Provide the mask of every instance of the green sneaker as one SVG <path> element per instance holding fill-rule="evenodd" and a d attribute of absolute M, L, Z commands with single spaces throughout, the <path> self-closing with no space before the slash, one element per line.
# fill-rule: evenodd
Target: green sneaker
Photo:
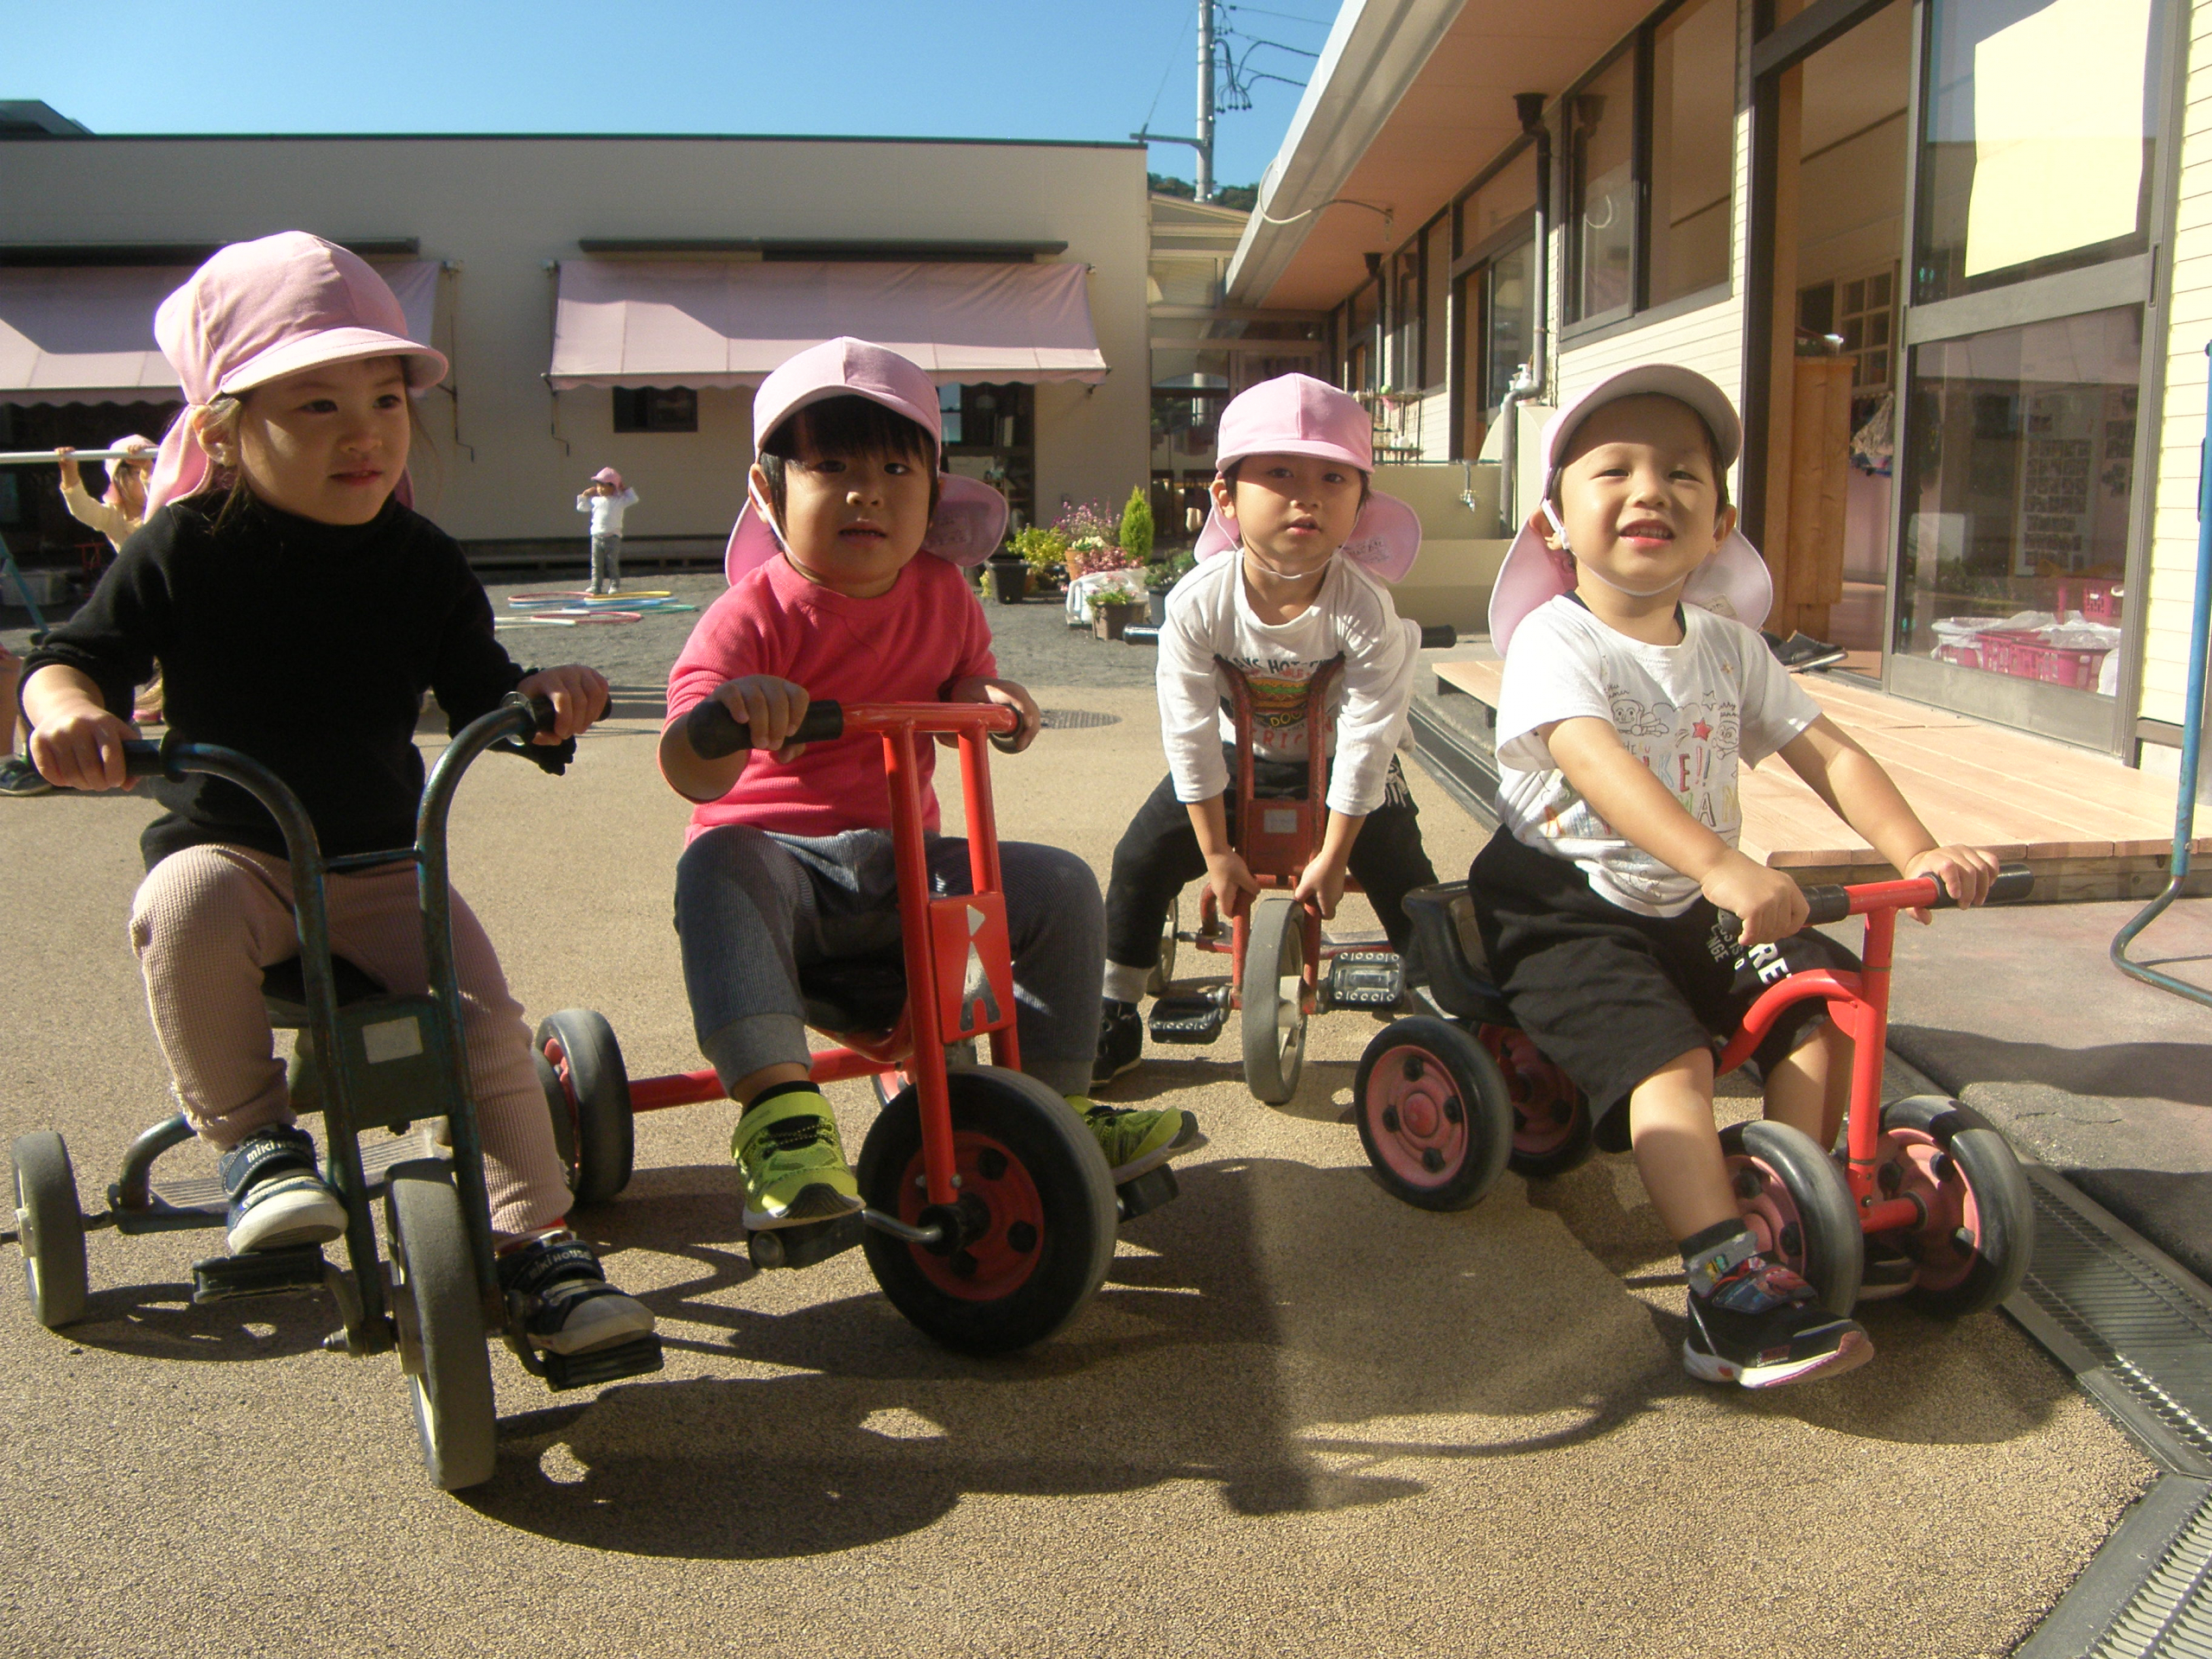
<path fill-rule="evenodd" d="M 1177 1109 L 1121 1109 L 1095 1103 L 1080 1096 L 1069 1097 L 1069 1103 L 1096 1135 L 1107 1160 L 1114 1185 L 1118 1186 L 1175 1158 L 1208 1145 L 1193 1113 Z"/>
<path fill-rule="evenodd" d="M 747 1194 L 741 1224 L 751 1232 L 833 1219 L 864 1209 L 855 1176 L 842 1149 L 836 1125 L 827 1102 L 817 1091 L 793 1090 L 753 1106 L 744 1113 L 732 1137 L 732 1156 L 742 1173 Z"/>

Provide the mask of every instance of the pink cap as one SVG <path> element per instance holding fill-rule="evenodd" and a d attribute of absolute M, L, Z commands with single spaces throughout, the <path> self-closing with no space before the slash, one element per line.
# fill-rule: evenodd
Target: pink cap
<path fill-rule="evenodd" d="M 592 476 L 592 482 L 607 484 L 620 491 L 624 487 L 623 479 L 618 471 L 609 466 L 601 469 Z"/>
<path fill-rule="evenodd" d="M 1222 414 L 1217 435 L 1217 474 L 1237 460 L 1261 454 L 1286 454 L 1338 461 L 1369 476 L 1374 471 L 1371 418 L 1365 408 L 1346 392 L 1306 374 L 1290 373 L 1261 383 L 1232 399 Z M 1372 490 L 1340 551 L 1380 580 L 1395 582 L 1407 575 L 1419 552 L 1421 528 L 1418 514 L 1403 501 Z M 1214 507 L 1210 509 L 1195 550 L 1201 559 L 1240 546 L 1241 537 Z"/>
<path fill-rule="evenodd" d="M 404 310 L 381 276 L 357 255 L 306 232 L 287 232 L 220 249 L 159 306 L 155 321 L 156 340 L 179 377 L 188 404 L 166 432 L 149 488 L 148 512 L 207 487 L 212 467 L 193 429 L 193 416 L 219 396 L 236 394 L 314 366 L 391 356 L 402 358 L 410 387 L 419 390 L 438 383 L 449 368 L 444 355 L 407 337 Z"/>
<path fill-rule="evenodd" d="M 1638 395 L 1662 395 L 1683 402 L 1702 416 L 1719 446 L 1721 467 L 1732 464 L 1741 449 L 1741 423 L 1725 391 L 1706 377 L 1675 364 L 1648 364 L 1624 370 L 1593 385 L 1554 415 L 1545 427 L 1542 442 L 1547 500 L 1520 528 L 1500 570 L 1489 604 L 1491 641 L 1502 657 L 1520 622 L 1538 607 L 1578 587 L 1573 558 L 1546 545 L 1543 531 L 1550 489 L 1577 429 L 1592 413 L 1605 404 Z M 1686 582 L 1681 599 L 1757 628 L 1772 607 L 1771 577 L 1763 558 L 1739 531 L 1732 531 Z"/>
<path fill-rule="evenodd" d="M 850 337 L 839 337 L 798 353 L 775 369 L 760 385 L 752 407 L 755 451 L 790 416 L 812 404 L 847 394 L 862 397 L 910 419 L 929 434 L 933 448 L 932 467 L 942 454 L 942 423 L 936 385 L 918 365 L 883 346 Z M 978 480 L 940 473 L 938 505 L 925 535 L 922 550 L 963 567 L 980 563 L 997 547 L 1004 534 L 1009 510 L 1005 496 Z M 726 550 L 725 575 L 730 582 L 777 556 L 781 544 L 773 526 L 758 504 L 749 498 L 734 528 Z"/>

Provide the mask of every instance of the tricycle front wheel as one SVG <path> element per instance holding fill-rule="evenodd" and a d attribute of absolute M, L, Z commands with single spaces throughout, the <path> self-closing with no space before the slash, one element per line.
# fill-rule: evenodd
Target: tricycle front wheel
<path fill-rule="evenodd" d="M 1044 1340 L 1065 1325 L 1098 1289 L 1114 1253 L 1117 1205 L 1109 1169 L 1096 1137 L 1058 1095 L 1027 1077 L 993 1066 L 949 1076 L 961 1239 L 936 1246 L 912 1244 L 872 1229 L 864 1236 L 865 1255 L 887 1299 L 917 1327 L 950 1349 L 978 1355 L 1016 1351 Z M 944 1219 L 929 1210 L 918 1091 L 910 1087 L 885 1105 L 864 1141 L 856 1171 L 861 1192 L 870 1208 L 916 1227 Z"/>
<path fill-rule="evenodd" d="M 393 1308 L 403 1369 L 408 1377 L 424 1466 L 433 1484 L 444 1491 L 462 1490 L 490 1479 L 496 1462 L 496 1416 L 486 1332 L 468 1236 L 450 1164 L 426 1158 L 397 1164 L 389 1172 L 386 1204 L 391 1255 Z"/>
<path fill-rule="evenodd" d="M 56 1330 L 83 1317 L 87 1296 L 88 1279 L 84 1225 L 72 1165 L 61 1135 L 51 1131 L 35 1131 L 16 1139 L 11 1148 L 14 1205 L 27 1292 L 35 1318 L 45 1327 Z"/>
<path fill-rule="evenodd" d="M 1857 1300 L 1864 1270 L 1864 1240 L 1847 1183 L 1834 1161 L 1807 1134 L 1780 1122 L 1756 1120 L 1731 1125 L 1720 1135 L 1724 1160 L 1740 1213 L 1766 1259 L 1789 1268 L 1811 1284 L 1821 1306 L 1837 1315 L 1848 1316 Z"/>
<path fill-rule="evenodd" d="M 1287 893 L 1262 893 L 1252 905 L 1240 980 L 1243 1074 L 1249 1090 L 1264 1103 L 1281 1106 L 1293 1098 L 1302 1067 L 1307 1018 L 1304 995 L 1305 944 L 1304 912 Z"/>
<path fill-rule="evenodd" d="M 1972 1109 L 1953 1098 L 1923 1095 L 1897 1101 L 1884 1108 L 1878 1182 L 1885 1196 L 1917 1196 L 1928 1219 L 1911 1234 L 1889 1235 L 1916 1264 L 1916 1282 L 1907 1300 L 1924 1312 L 1950 1320 L 1995 1307 L 2018 1288 L 2030 1267 L 2034 1232 L 2033 1199 L 2024 1174 L 2003 1134 Z"/>
<path fill-rule="evenodd" d="M 634 1128 L 625 1062 L 611 1025 L 596 1011 L 574 1007 L 550 1014 L 537 1028 L 538 1072 L 569 1187 L 578 1205 L 611 1202 L 626 1185 L 634 1167 Z"/>

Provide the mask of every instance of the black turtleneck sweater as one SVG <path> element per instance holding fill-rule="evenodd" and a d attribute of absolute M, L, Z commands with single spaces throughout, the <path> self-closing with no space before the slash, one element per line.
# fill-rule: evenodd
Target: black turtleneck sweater
<path fill-rule="evenodd" d="M 233 747 L 269 765 L 302 799 L 328 856 L 410 846 L 425 771 L 413 737 L 424 690 L 433 690 L 454 731 L 495 707 L 524 676 L 495 638 L 490 601 L 454 539 L 395 499 L 364 526 L 334 526 L 289 515 L 246 498 L 219 527 L 219 498 L 203 497 L 163 507 L 129 540 L 86 603 L 25 659 L 25 677 L 50 664 L 74 667 L 98 683 L 105 707 L 128 718 L 134 688 L 162 664 L 167 723 L 177 739 Z M 196 843 L 230 842 L 283 856 L 286 849 L 273 817 L 239 787 L 196 773 L 154 786 L 168 813 L 147 827 L 141 842 L 147 865 Z M 575 750 L 573 744 L 530 748 L 530 758 L 556 772 Z"/>

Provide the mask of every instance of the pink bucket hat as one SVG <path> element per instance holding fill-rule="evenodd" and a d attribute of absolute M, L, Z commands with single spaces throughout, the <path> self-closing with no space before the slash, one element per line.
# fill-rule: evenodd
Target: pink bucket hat
<path fill-rule="evenodd" d="M 1577 572 L 1571 556 L 1547 546 L 1539 520 L 1551 518 L 1549 493 L 1575 431 L 1588 416 L 1605 404 L 1638 395 L 1662 395 L 1686 404 L 1703 418 L 1718 444 L 1722 468 L 1733 463 L 1741 449 L 1742 425 L 1726 394 L 1709 378 L 1677 365 L 1649 364 L 1624 370 L 1597 383 L 1555 413 L 1545 427 L 1542 443 L 1547 499 L 1520 528 L 1494 585 L 1488 610 L 1492 645 L 1503 657 L 1519 623 L 1543 604 L 1577 588 Z M 1740 531 L 1732 531 L 1684 584 L 1681 600 L 1757 627 L 1764 621 L 1772 604 L 1771 579 L 1764 562 Z"/>
<path fill-rule="evenodd" d="M 755 450 L 787 417 L 810 404 L 845 394 L 865 397 L 915 423 L 928 433 L 938 456 L 943 453 L 942 424 L 937 387 L 922 368 L 886 347 L 850 337 L 838 337 L 798 353 L 774 370 L 760 386 L 752 406 Z M 979 564 L 999 545 L 1009 516 L 1007 498 L 981 480 L 949 474 L 938 474 L 939 503 L 925 535 L 922 550 L 962 567 Z M 750 496 L 734 528 L 726 548 L 725 569 L 729 582 L 773 559 L 781 550 L 780 540 L 761 503 Z"/>
<path fill-rule="evenodd" d="M 1306 374 L 1290 373 L 1261 383 L 1230 401 L 1218 426 L 1217 474 L 1238 460 L 1257 454 L 1287 454 L 1336 461 L 1370 476 L 1374 471 L 1371 418 L 1364 407 L 1346 392 Z M 1421 533 L 1419 517 L 1407 503 L 1372 490 L 1340 552 L 1381 581 L 1394 582 L 1404 577 L 1418 554 Z M 1203 559 L 1241 545 L 1241 537 L 1215 508 L 1211 508 L 1195 549 Z"/>
<path fill-rule="evenodd" d="M 148 512 L 207 487 L 212 467 L 193 429 L 193 417 L 219 395 L 234 395 L 309 367 L 389 356 L 402 358 L 410 388 L 420 391 L 441 381 L 449 368 L 444 355 L 407 337 L 404 310 L 381 276 L 357 255 L 303 232 L 287 232 L 220 249 L 162 303 L 154 320 L 156 342 L 180 378 L 188 404 L 164 435 L 149 490 Z"/>
<path fill-rule="evenodd" d="M 610 467 L 601 469 L 592 476 L 591 482 L 607 484 L 618 490 L 624 488 L 623 478 L 616 469 Z"/>

